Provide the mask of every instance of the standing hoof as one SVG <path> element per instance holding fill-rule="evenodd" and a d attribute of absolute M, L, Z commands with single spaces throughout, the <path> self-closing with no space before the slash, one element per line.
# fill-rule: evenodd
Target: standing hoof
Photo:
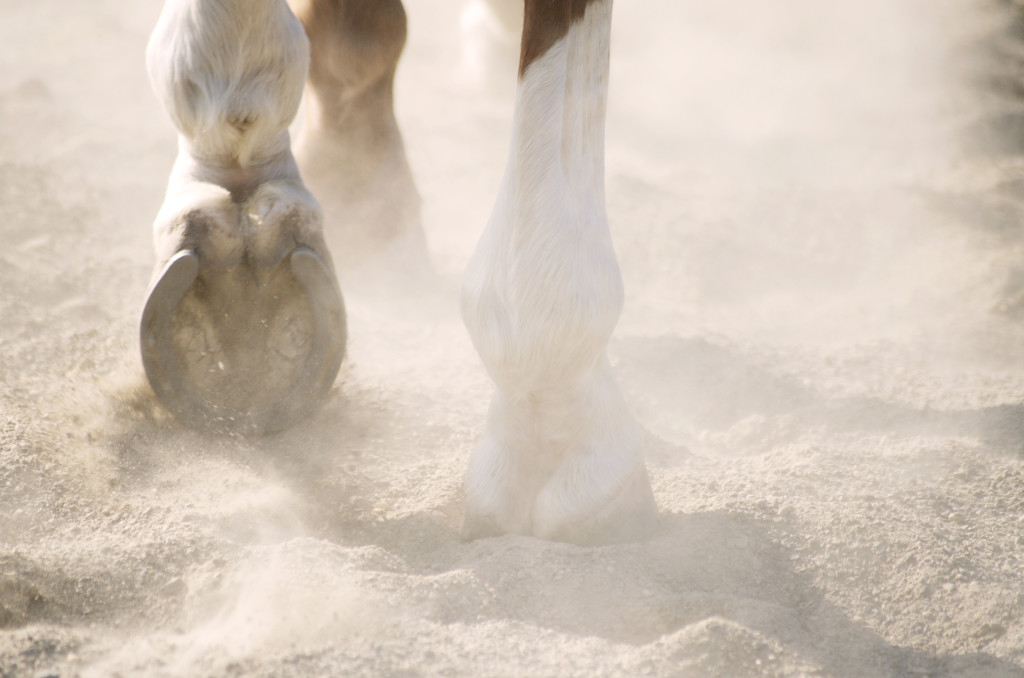
<path fill-rule="evenodd" d="M 320 257 L 309 248 L 298 247 L 271 268 L 247 262 L 206 273 L 199 255 L 189 249 L 178 253 L 166 264 L 147 296 L 140 324 L 141 352 L 146 375 L 159 400 L 181 422 L 190 427 L 224 432 L 264 434 L 286 429 L 313 411 L 324 399 L 335 378 L 345 354 L 346 333 L 344 304 L 333 273 Z"/>

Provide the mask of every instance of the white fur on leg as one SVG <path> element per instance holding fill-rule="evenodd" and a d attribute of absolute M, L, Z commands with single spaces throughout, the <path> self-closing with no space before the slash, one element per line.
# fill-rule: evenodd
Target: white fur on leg
<path fill-rule="evenodd" d="M 154 225 L 157 277 L 144 307 L 140 336 L 147 376 L 166 407 L 189 425 L 236 431 L 267 432 L 287 427 L 310 412 L 328 391 L 344 356 L 344 310 L 323 238 L 321 209 L 303 184 L 289 146 L 288 126 L 297 111 L 309 64 L 309 45 L 304 29 L 283 0 L 167 0 L 147 48 L 147 64 L 153 86 L 179 132 L 179 153 L 169 180 L 165 201 Z"/>
<path fill-rule="evenodd" d="M 320 208 L 303 185 L 289 147 L 288 126 L 297 113 L 309 64 L 309 46 L 304 29 L 283 0 L 167 0 L 147 47 L 147 65 L 152 85 L 179 132 L 179 153 L 169 181 L 167 195 L 154 227 L 159 265 L 191 239 L 203 239 L 201 257 L 208 266 L 225 266 L 244 253 L 260 260 L 284 255 L 280 247 L 294 240 L 318 245 L 322 239 Z M 205 212 L 215 227 L 199 233 L 187 233 L 190 213 L 201 217 Z M 288 233 L 279 232 L 284 210 L 301 215 L 301 219 L 288 219 Z"/>
<path fill-rule="evenodd" d="M 514 414 L 517 410 L 506 402 L 499 390 L 492 399 L 485 432 L 470 460 L 465 483 L 467 506 L 463 527 L 463 537 L 470 538 L 492 536 L 506 532 L 521 534 L 531 534 L 531 501 L 537 490 L 538 484 L 536 469 L 531 469 L 533 458 L 532 449 L 527 455 L 522 454 L 523 446 L 515 444 L 519 429 Z"/>
<path fill-rule="evenodd" d="M 540 537 L 581 542 L 630 540 L 649 532 L 655 525 L 654 501 L 642 456 L 642 437 L 640 428 L 630 415 L 607 361 L 603 360 L 577 387 L 571 420 L 579 421 L 580 427 L 565 445 L 560 461 L 537 496 L 532 511 L 533 534 Z"/>
<path fill-rule="evenodd" d="M 474 344 L 497 387 L 483 440 L 472 457 L 467 478 L 466 536 L 508 531 L 579 542 L 612 541 L 639 537 L 656 523 L 656 509 L 642 458 L 638 427 L 627 410 L 604 353 L 623 304 L 623 287 L 605 216 L 603 149 L 611 2 L 600 0 L 589 6 L 582 21 L 526 70 L 518 86 L 509 163 L 492 216 L 467 269 L 463 284 L 463 315 Z"/>
<path fill-rule="evenodd" d="M 272 265 L 299 243 L 322 250 L 322 220 L 319 205 L 300 180 L 289 155 L 276 162 L 282 169 L 262 175 L 260 181 L 247 190 L 244 200 L 240 200 L 221 183 L 204 179 L 207 172 L 184 152 L 179 157 L 169 179 L 166 196 L 154 224 L 154 234 L 158 266 L 182 249 L 195 249 L 201 252 L 204 270 L 220 269 L 240 263 L 243 258 L 263 266 Z"/>
<path fill-rule="evenodd" d="M 287 128 L 298 110 L 309 64 L 309 46 L 304 30 L 283 0 L 167 0 L 147 47 L 147 66 L 152 86 L 182 136 L 182 150 L 202 163 L 236 165 L 244 170 L 288 151 Z"/>
<path fill-rule="evenodd" d="M 467 512 L 463 535 L 473 537 L 509 532 L 580 543 L 612 542 L 633 540 L 651 531 L 656 523 L 655 507 L 641 453 L 641 431 L 626 408 L 606 360 L 601 362 L 576 385 L 562 393 L 541 392 L 510 402 L 499 389 L 492 403 L 484 436 L 471 458 L 466 478 Z"/>

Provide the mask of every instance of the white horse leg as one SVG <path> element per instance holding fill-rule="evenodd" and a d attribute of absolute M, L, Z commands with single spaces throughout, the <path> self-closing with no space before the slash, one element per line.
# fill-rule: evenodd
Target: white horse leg
<path fill-rule="evenodd" d="M 345 317 L 329 254 L 322 238 L 320 207 L 303 185 L 289 147 L 288 126 L 297 111 L 308 65 L 308 44 L 302 28 L 283 0 L 167 0 L 146 52 L 153 87 L 179 131 L 179 153 L 154 230 L 157 259 L 156 274 L 144 308 L 140 330 L 144 367 L 158 397 L 186 425 L 261 432 L 287 427 L 316 407 L 332 383 L 344 354 Z"/>
<path fill-rule="evenodd" d="M 522 49 L 509 162 L 493 213 L 464 276 L 462 314 L 475 346 L 497 387 L 483 440 L 472 456 L 466 479 L 467 506 L 463 532 L 466 538 L 505 531 L 578 542 L 616 541 L 641 537 L 656 524 L 656 508 L 642 457 L 640 429 L 628 412 L 605 355 L 607 342 L 617 321 L 623 300 L 622 283 L 607 224 L 604 195 L 604 123 L 607 92 L 611 0 L 577 0 L 561 3 L 526 0 Z"/>

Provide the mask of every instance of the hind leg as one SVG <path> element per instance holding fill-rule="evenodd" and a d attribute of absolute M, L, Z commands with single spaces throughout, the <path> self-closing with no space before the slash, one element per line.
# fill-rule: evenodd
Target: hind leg
<path fill-rule="evenodd" d="M 340 266 L 344 269 L 360 266 L 384 250 L 402 246 L 413 249 L 422 262 L 426 260 L 426 245 L 420 223 L 420 197 L 416 188 L 394 112 L 393 92 L 395 71 L 406 40 L 406 16 L 401 0 L 291 0 L 291 5 L 306 29 L 311 48 L 311 61 L 305 96 L 306 114 L 294 150 L 305 180 L 324 208 L 327 233 Z"/>
<path fill-rule="evenodd" d="M 193 181 L 177 188 L 158 219 L 158 251 L 164 252 L 144 307 L 140 331 L 144 367 L 158 397 L 179 420 L 191 426 L 243 432 L 268 432 L 289 426 L 315 408 L 330 387 L 344 355 L 345 333 L 344 309 L 330 261 L 319 232 L 319 211 L 305 188 L 292 181 L 270 181 L 262 184 L 240 205 L 221 187 Z"/>
<path fill-rule="evenodd" d="M 148 379 L 163 404 L 186 425 L 246 432 L 264 432 L 285 428 L 309 412 L 321 401 L 337 373 L 344 352 L 345 324 L 343 304 L 323 237 L 320 207 L 303 185 L 289 147 L 288 126 L 297 111 L 308 67 L 308 43 L 302 27 L 282 0 L 225 0 L 216 6 L 197 0 L 167 0 L 147 50 L 147 64 L 153 86 L 179 132 L 179 156 L 171 173 L 166 198 L 154 225 L 157 265 L 140 324 L 142 358 Z"/>

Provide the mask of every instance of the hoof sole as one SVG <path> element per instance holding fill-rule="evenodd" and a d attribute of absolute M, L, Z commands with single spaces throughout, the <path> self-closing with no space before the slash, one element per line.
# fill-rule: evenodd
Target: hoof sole
<path fill-rule="evenodd" d="M 204 274 L 199 255 L 191 251 L 178 252 L 164 267 L 146 298 L 140 325 L 140 340 L 144 370 L 158 398 L 177 419 L 189 427 L 237 433 L 268 433 L 288 428 L 314 410 L 326 396 L 343 361 L 346 338 L 344 305 L 334 274 L 314 251 L 300 246 L 270 269 L 243 265 Z"/>

